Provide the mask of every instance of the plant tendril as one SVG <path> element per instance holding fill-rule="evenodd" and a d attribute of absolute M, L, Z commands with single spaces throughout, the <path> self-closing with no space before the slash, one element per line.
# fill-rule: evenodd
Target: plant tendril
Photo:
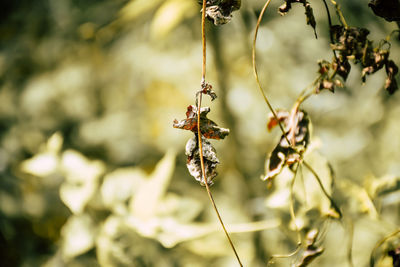
<path fill-rule="evenodd" d="M 197 133 L 199 149 L 200 161 L 202 174 L 208 196 L 210 200 L 225 234 L 232 249 L 236 257 L 238 262 L 241 267 L 243 266 L 240 260 L 239 256 L 227 231 L 221 217 L 214 200 L 209 187 L 205 170 L 203 153 L 202 140 L 202 134 L 200 128 L 200 114 L 202 99 L 202 90 L 198 95 L 198 99 L 196 99 L 197 105 L 198 103 L 197 110 Z M 206 0 L 203 0 L 202 11 L 202 17 L 201 22 L 202 30 L 202 72 L 201 89 L 203 90 L 206 86 L 205 78 L 206 72 L 206 45 L 205 22 L 205 18 Z"/>

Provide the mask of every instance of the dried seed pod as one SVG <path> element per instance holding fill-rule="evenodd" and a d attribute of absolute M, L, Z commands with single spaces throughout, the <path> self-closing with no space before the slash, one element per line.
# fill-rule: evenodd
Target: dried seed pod
<path fill-rule="evenodd" d="M 196 134 L 193 138 L 189 139 L 186 145 L 186 149 L 185 153 L 188 157 L 187 162 L 187 167 L 191 175 L 198 181 L 199 181 L 202 186 L 205 186 L 205 182 L 202 173 L 199 150 L 198 141 L 198 137 Z M 212 145 L 206 138 L 202 137 L 202 145 L 205 174 L 207 179 L 208 186 L 213 184 L 213 179 L 217 176 L 216 167 L 219 162 L 217 157 L 215 148 Z"/>

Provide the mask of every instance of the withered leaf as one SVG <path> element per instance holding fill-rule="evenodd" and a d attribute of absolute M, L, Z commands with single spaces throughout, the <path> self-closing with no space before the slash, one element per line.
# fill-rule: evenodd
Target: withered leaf
<path fill-rule="evenodd" d="M 311 229 L 307 234 L 306 241 L 306 245 L 307 245 L 306 249 L 303 253 L 301 259 L 294 265 L 297 267 L 303 267 L 307 266 L 317 257 L 323 253 L 324 249 L 315 245 L 315 242 L 317 238 L 318 234 L 318 230 L 316 229 Z"/>
<path fill-rule="evenodd" d="M 389 250 L 388 253 L 389 256 L 392 257 L 393 266 L 395 267 L 400 266 L 400 247 L 398 247 L 392 250 Z"/>
<path fill-rule="evenodd" d="M 269 131 L 273 130 L 271 129 L 278 125 L 279 122 L 282 122 L 289 117 L 290 113 L 288 111 L 282 110 L 278 110 L 276 113 L 278 120 L 278 122 L 274 116 L 273 116 L 272 112 L 269 116 L 269 120 L 267 126 L 268 131 Z"/>
<path fill-rule="evenodd" d="M 216 25 L 222 25 L 228 23 L 232 18 L 232 12 L 241 8 L 241 0 L 207 0 L 206 5 L 206 17 L 212 21 Z M 199 4 L 202 4 L 203 0 L 198 0 Z"/>
<path fill-rule="evenodd" d="M 278 120 L 284 124 L 286 135 L 282 135 L 279 142 L 269 156 L 267 162 L 267 167 L 266 174 L 263 178 L 263 180 L 270 180 L 280 173 L 285 166 L 290 166 L 300 160 L 300 154 L 304 152 L 309 142 L 310 136 L 310 121 L 306 112 L 298 109 L 298 105 L 296 105 L 290 113 L 286 111 L 278 111 L 277 114 Z M 270 129 L 278 124 L 277 120 L 272 116 L 268 124 L 268 128 Z M 286 141 L 289 140 L 290 144 Z"/>
<path fill-rule="evenodd" d="M 373 60 L 370 61 L 370 65 L 366 67 L 362 70 L 362 80 L 365 81 L 365 76 L 368 75 L 372 74 L 379 70 L 383 68 L 383 67 L 387 61 L 389 56 L 389 51 L 385 50 L 379 50 L 381 51 L 374 52 L 370 54 L 372 56 Z"/>
<path fill-rule="evenodd" d="M 362 61 L 366 53 L 366 47 L 368 51 L 372 51 L 372 42 L 367 39 L 369 32 L 366 28 L 350 27 L 346 28 L 340 25 L 333 25 L 331 28 L 331 32 L 335 43 L 331 45 L 333 49 L 339 52 L 341 61 L 342 61 L 347 57 L 355 58 L 355 60 Z"/>
<path fill-rule="evenodd" d="M 207 118 L 207 114 L 209 113 L 210 109 L 209 107 L 202 107 L 200 110 L 200 130 L 202 134 L 205 138 L 216 139 L 224 139 L 229 133 L 229 129 L 224 128 L 220 127 L 213 121 Z M 185 130 L 189 130 L 197 134 L 197 107 L 193 105 L 189 105 L 187 109 L 186 115 L 186 119 L 180 121 L 174 120 L 173 125 L 174 128 L 184 129 Z"/>
<path fill-rule="evenodd" d="M 316 21 L 313 12 L 313 10 L 310 4 L 307 0 L 285 0 L 284 4 L 283 4 L 279 7 L 278 12 L 282 16 L 287 14 L 292 7 L 293 2 L 294 3 L 302 3 L 305 9 L 306 21 L 307 25 L 309 25 L 313 28 L 315 36 L 317 39 L 316 26 Z"/>
<path fill-rule="evenodd" d="M 375 15 L 381 17 L 390 22 L 393 21 L 400 21 L 400 1 L 398 0 L 373 0 L 367 5 L 371 8 Z"/>
<path fill-rule="evenodd" d="M 398 72 L 398 68 L 396 64 L 391 60 L 389 60 L 385 65 L 385 71 L 386 69 L 387 77 L 385 83 L 385 89 L 390 93 L 388 94 L 392 94 L 399 89 L 396 81 L 395 76 Z"/>
<path fill-rule="evenodd" d="M 198 181 L 199 181 L 202 186 L 205 186 L 205 182 L 202 173 L 200 158 L 198 142 L 198 137 L 196 134 L 193 138 L 189 139 L 186 145 L 185 153 L 187 156 L 187 167 L 191 175 Z M 202 145 L 205 173 L 207 180 L 208 185 L 213 185 L 213 179 L 217 176 L 216 167 L 219 162 L 218 158 L 217 158 L 215 149 L 209 141 L 205 138 L 201 137 L 202 139 Z"/>
<path fill-rule="evenodd" d="M 364 83 L 366 79 L 366 76 L 374 73 L 381 69 L 385 66 L 387 77 L 384 87 L 390 95 L 399 89 L 395 77 L 398 71 L 396 64 L 391 60 L 389 60 L 389 49 L 382 49 L 382 45 L 389 42 L 385 41 L 381 42 L 381 44 L 374 48 L 371 41 L 367 39 L 369 32 L 367 29 L 354 27 L 350 27 L 346 28 L 340 25 L 334 25 L 330 28 L 334 43 L 331 46 L 333 50 L 339 53 L 338 57 L 335 56 L 332 67 L 345 81 L 350 71 L 350 65 L 348 61 L 352 59 L 356 64 L 360 64 L 362 68 L 362 73 L 361 78 Z M 339 84 L 337 81 L 327 80 L 322 73 L 321 77 L 317 85 L 317 93 L 322 89 L 334 89 L 334 85 Z M 372 1 L 369 5 L 373 2 L 376 4 L 381 1 Z M 335 82 L 332 84 L 329 82 Z"/>
<path fill-rule="evenodd" d="M 351 69 L 351 66 L 349 62 L 346 57 L 346 59 L 342 60 L 343 61 L 338 61 L 338 62 L 335 60 L 332 65 L 333 65 L 333 69 L 337 72 L 338 75 L 342 77 L 344 81 L 346 81 Z"/>

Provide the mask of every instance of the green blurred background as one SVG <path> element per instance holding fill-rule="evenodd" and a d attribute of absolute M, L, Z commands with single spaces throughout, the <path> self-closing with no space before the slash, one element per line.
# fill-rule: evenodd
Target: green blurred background
<path fill-rule="evenodd" d="M 195 0 L 78 0 L 36 1 L 22 0 L 3 2 L 0 14 L 0 266 L 236 266 L 236 262 L 209 202 L 205 190 L 189 174 L 186 168 L 185 143 L 193 134 L 172 128 L 172 120 L 185 118 L 186 106 L 194 103 L 195 92 L 200 89 L 201 69 L 200 7 Z M 303 237 L 308 229 L 318 228 L 321 233 L 318 243 L 326 251 L 309 266 L 349 266 L 350 245 L 354 266 L 366 266 L 375 243 L 399 226 L 400 196 L 400 94 L 389 96 L 382 90 L 385 74 L 381 71 L 371 76 L 361 85 L 359 68 L 354 65 L 346 86 L 333 94 L 325 91 L 304 103 L 313 123 L 312 143 L 306 157 L 320 175 L 323 182 L 343 211 L 343 220 L 327 219 L 329 204 L 310 173 L 303 168 L 295 184 L 296 225 L 301 228 Z M 280 137 L 278 129 L 268 133 L 266 126 L 269 112 L 256 86 L 251 67 L 251 45 L 257 18 L 264 2 L 249 0 L 234 15 L 231 23 L 217 28 L 207 21 L 207 78 L 219 96 L 212 104 L 208 99 L 202 104 L 212 107 L 209 117 L 223 127 L 230 128 L 231 133 L 224 141 L 213 141 L 221 162 L 212 191 L 220 211 L 245 266 L 265 266 L 271 255 L 289 253 L 295 249 L 297 240 L 294 223 L 289 214 L 290 184 L 293 175 L 287 169 L 276 179 L 276 183 L 271 189 L 261 180 L 266 158 Z M 322 1 L 311 1 L 317 23 L 317 41 L 311 27 L 306 25 L 303 6 L 296 4 L 286 17 L 278 16 L 277 9 L 282 1 L 273 1 L 260 28 L 257 48 L 260 79 L 275 108 L 290 109 L 299 94 L 316 76 L 318 59 L 331 60 L 326 14 Z M 343 12 L 349 25 L 368 28 L 376 44 L 398 26 L 373 15 L 367 0 L 341 1 Z M 398 240 L 390 239 L 379 251 L 379 266 L 391 266 L 391 258 L 383 255 L 400 244 Z M 275 266 L 287 266 L 301 258 L 303 249 L 289 259 L 276 260 Z M 399 65 L 400 54 L 399 42 L 394 40 L 390 57 Z M 333 21 L 338 22 L 331 5 Z"/>

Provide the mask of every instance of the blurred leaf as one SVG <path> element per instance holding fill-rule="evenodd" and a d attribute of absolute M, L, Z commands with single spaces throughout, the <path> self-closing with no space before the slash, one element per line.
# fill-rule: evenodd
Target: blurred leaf
<path fill-rule="evenodd" d="M 197 7 L 195 1 L 179 0 L 166 0 L 162 5 L 156 12 L 152 21 L 150 32 L 152 37 L 156 39 L 163 38 L 186 18 L 191 17 L 196 13 Z"/>
<path fill-rule="evenodd" d="M 94 224 L 91 218 L 86 214 L 82 215 L 77 215 L 70 217 L 66 223 L 63 227 L 61 231 L 62 237 L 62 251 L 63 255 L 67 260 L 82 254 L 90 250 L 94 245 L 95 233 L 95 229 Z"/>
<path fill-rule="evenodd" d="M 380 178 L 371 177 L 367 179 L 365 188 L 368 192 L 369 195 L 373 198 L 396 191 L 400 189 L 400 177 L 393 175 L 385 175 L 387 176 L 379 177 Z"/>
<path fill-rule="evenodd" d="M 304 201 L 304 207 L 306 210 L 317 209 L 321 214 L 326 215 L 332 217 L 339 217 L 335 210 L 331 205 L 330 200 L 326 197 L 314 175 L 304 167 L 302 167 L 304 181 L 304 185 L 301 185 L 302 181 L 298 180 L 294 187 L 294 191 L 297 198 Z M 305 156 L 305 160 L 315 171 L 318 175 L 324 187 L 329 195 L 332 196 L 332 191 L 333 182 L 331 170 L 328 163 L 327 159 L 321 156 L 318 152 L 314 151 L 311 153 L 307 153 Z"/>
<path fill-rule="evenodd" d="M 135 217 L 143 221 L 151 219 L 155 214 L 157 206 L 164 195 L 170 182 L 175 165 L 175 153 L 171 150 L 166 153 L 163 159 L 158 162 L 155 169 L 151 175 L 143 183 L 137 191 L 134 197 L 130 203 L 130 208 Z"/>
<path fill-rule="evenodd" d="M 44 177 L 56 172 L 59 164 L 59 158 L 58 154 L 62 148 L 63 139 L 60 133 L 54 133 L 49 139 L 46 144 L 43 148 L 43 152 L 36 155 L 33 158 L 23 161 L 20 166 L 22 171 L 39 177 Z"/>
<path fill-rule="evenodd" d="M 100 190 L 103 202 L 106 207 L 111 209 L 114 212 L 118 214 L 126 214 L 128 210 L 127 204 L 131 197 L 133 197 L 137 191 L 143 184 L 147 178 L 147 174 L 142 170 L 138 168 L 121 168 L 109 173 L 105 176 Z"/>
<path fill-rule="evenodd" d="M 150 1 L 146 0 L 131 0 L 121 9 L 120 14 L 122 21 L 126 22 L 134 20 L 140 16 L 156 8 L 162 2 L 166 0 L 154 0 Z"/>
<path fill-rule="evenodd" d="M 61 199 L 70 210 L 74 213 L 81 213 L 91 198 L 95 193 L 98 186 L 98 180 L 105 170 L 105 164 L 98 160 L 91 161 L 78 152 L 73 150 L 68 150 L 63 153 L 61 161 L 62 170 L 65 175 L 65 181 L 60 188 L 60 195 Z"/>

